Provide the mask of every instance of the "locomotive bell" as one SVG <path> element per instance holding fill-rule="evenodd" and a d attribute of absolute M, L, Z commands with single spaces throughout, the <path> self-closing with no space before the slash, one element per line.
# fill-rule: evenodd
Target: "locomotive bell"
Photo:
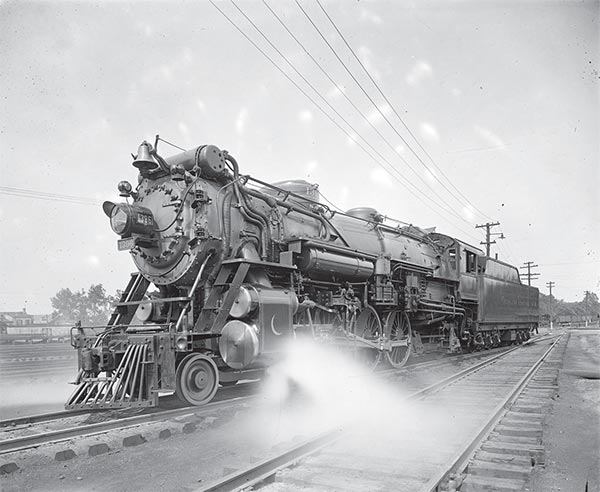
<path fill-rule="evenodd" d="M 140 145 L 138 149 L 138 153 L 133 162 L 133 166 L 140 170 L 140 172 L 152 170 L 158 167 L 158 163 L 154 159 L 151 154 L 152 146 L 148 142 L 144 141 Z"/>

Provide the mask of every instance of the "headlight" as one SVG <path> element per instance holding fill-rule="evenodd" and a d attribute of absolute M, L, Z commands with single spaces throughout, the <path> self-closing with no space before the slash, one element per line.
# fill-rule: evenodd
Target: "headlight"
<path fill-rule="evenodd" d="M 115 233 L 123 237 L 129 237 L 134 234 L 151 238 L 155 227 L 152 211 L 144 207 L 138 205 L 120 204 L 116 204 L 107 200 L 103 205 L 103 209 L 105 213 L 110 219 L 110 223 L 111 227 Z"/>
<path fill-rule="evenodd" d="M 112 214 L 110 218 L 110 223 L 111 227 L 116 234 L 122 235 L 130 226 L 130 218 L 126 211 L 122 207 L 115 206 L 112 211 Z"/>

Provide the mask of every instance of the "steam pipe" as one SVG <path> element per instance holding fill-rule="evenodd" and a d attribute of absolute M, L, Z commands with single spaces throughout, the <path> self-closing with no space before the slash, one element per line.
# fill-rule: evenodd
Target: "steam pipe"
<path fill-rule="evenodd" d="M 260 254 L 263 261 L 266 257 L 265 248 L 267 246 L 266 225 L 251 209 L 249 209 L 243 198 L 243 192 L 240 188 L 237 182 L 234 186 L 234 191 L 237 199 L 240 206 L 240 210 L 245 219 L 249 222 L 255 224 L 259 228 L 261 239 L 262 244 L 260 248 Z"/>
<path fill-rule="evenodd" d="M 258 226 L 261 231 L 261 235 L 263 244 L 260 249 L 261 253 L 261 257 L 264 261 L 266 257 L 266 250 L 268 246 L 268 219 L 252 208 L 247 201 L 245 195 L 246 191 L 240 188 L 238 180 L 239 176 L 239 166 L 236 159 L 224 150 L 223 152 L 225 160 L 232 164 L 234 176 L 234 190 L 244 216 L 248 221 Z"/>
<path fill-rule="evenodd" d="M 270 196 L 267 198 L 274 200 L 277 205 L 290 211 L 291 211 L 308 216 L 317 220 L 323 225 L 326 235 L 323 239 L 328 240 L 330 236 L 329 231 L 329 227 L 335 230 L 331 223 L 325 219 L 322 215 L 313 212 Z M 267 199 L 264 194 L 256 190 L 248 189 L 247 193 L 255 197 L 266 201 Z M 345 240 L 336 229 L 336 232 L 342 241 L 347 244 Z M 318 202 L 312 202 L 316 204 Z M 295 196 L 299 196 L 294 194 L 293 194 Z"/>
<path fill-rule="evenodd" d="M 425 306 L 437 309 L 439 309 L 443 310 L 444 308 L 448 308 L 450 314 L 460 313 L 464 314 L 464 308 L 457 308 L 454 306 L 449 306 L 445 304 L 441 303 L 431 303 L 426 301 L 418 300 L 419 304 Z"/>
<path fill-rule="evenodd" d="M 223 155 L 225 160 L 229 161 L 232 165 L 233 166 L 234 180 L 237 180 L 239 177 L 239 166 L 236 159 L 234 157 L 229 154 L 227 150 L 223 150 Z"/>

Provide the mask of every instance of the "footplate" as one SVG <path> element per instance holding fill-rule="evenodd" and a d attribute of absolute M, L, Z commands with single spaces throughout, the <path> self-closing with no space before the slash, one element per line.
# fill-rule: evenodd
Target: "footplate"
<path fill-rule="evenodd" d="M 128 407 L 149 407 L 158 405 L 158 392 L 153 389 L 155 378 L 153 371 L 154 364 L 152 351 L 149 343 L 134 343 L 127 347 L 116 370 L 105 377 L 98 377 L 97 374 L 82 372 L 78 378 L 77 387 L 65 405 L 65 409 L 123 408 Z"/>

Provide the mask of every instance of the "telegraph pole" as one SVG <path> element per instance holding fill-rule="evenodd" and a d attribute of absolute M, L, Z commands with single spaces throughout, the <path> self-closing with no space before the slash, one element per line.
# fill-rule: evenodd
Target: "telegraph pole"
<path fill-rule="evenodd" d="M 519 267 L 522 268 L 520 269 L 527 268 L 527 273 L 521 273 L 520 276 L 527 277 L 528 285 L 531 286 L 531 279 L 533 278 L 534 279 L 536 278 L 541 274 L 533 272 L 535 273 L 531 273 L 531 268 L 535 268 L 540 266 L 538 265 L 534 265 L 533 262 L 529 261 L 524 263 L 524 266 Z"/>
<path fill-rule="evenodd" d="M 491 228 L 500 225 L 500 222 L 489 223 L 480 225 L 476 225 L 475 228 L 486 228 L 486 240 L 479 243 L 486 246 L 486 256 L 490 257 L 490 247 L 492 244 L 496 244 L 496 241 L 491 241 L 491 236 L 495 235 L 499 236 L 500 239 L 504 239 L 506 237 L 501 233 L 497 233 L 491 234 Z"/>
<path fill-rule="evenodd" d="M 546 283 L 546 284 L 549 289 L 550 294 L 550 332 L 554 331 L 553 330 L 553 303 L 552 288 L 554 287 L 555 283 L 556 282 L 550 281 Z"/>

